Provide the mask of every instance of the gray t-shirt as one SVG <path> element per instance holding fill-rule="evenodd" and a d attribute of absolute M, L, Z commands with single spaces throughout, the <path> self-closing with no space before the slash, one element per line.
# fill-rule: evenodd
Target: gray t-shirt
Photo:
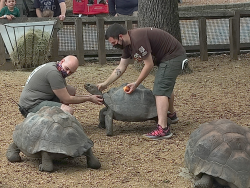
<path fill-rule="evenodd" d="M 19 105 L 27 109 L 30 109 L 34 107 L 40 103 L 44 101 L 51 101 L 55 96 L 53 90 L 65 88 L 66 86 L 66 82 L 61 73 L 57 70 L 56 66 L 56 62 L 49 62 L 51 63 L 44 64 L 36 68 L 30 75 L 21 94 L 19 102 Z"/>
<path fill-rule="evenodd" d="M 154 65 L 159 65 L 161 61 L 166 61 L 185 54 L 186 52 L 184 48 L 180 42 L 170 34 L 167 32 L 157 28 L 152 28 L 149 27 L 145 28 L 140 28 L 129 30 L 128 33 L 130 37 L 131 41 L 131 45 L 126 46 L 123 51 L 122 58 L 126 59 L 129 58 L 133 58 L 138 61 L 140 61 L 145 60 L 148 56 L 150 52 L 152 56 L 154 61 Z"/>

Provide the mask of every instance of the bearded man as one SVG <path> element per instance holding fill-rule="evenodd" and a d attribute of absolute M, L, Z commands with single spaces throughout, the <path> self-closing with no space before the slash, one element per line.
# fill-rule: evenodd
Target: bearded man
<path fill-rule="evenodd" d="M 138 77 L 134 82 L 127 84 L 129 90 L 124 92 L 131 94 L 147 77 L 154 66 L 158 67 L 155 77 L 153 90 L 153 94 L 155 95 L 158 118 L 156 129 L 149 133 L 144 135 L 145 138 L 152 140 L 158 140 L 171 138 L 173 134 L 171 132 L 170 127 L 168 124 L 168 119 L 170 119 L 172 124 L 177 123 L 178 119 L 174 107 L 174 88 L 176 81 L 176 79 L 187 62 L 185 49 L 179 41 L 167 32 L 157 28 L 153 28 L 149 27 L 145 28 L 139 28 L 128 30 L 118 23 L 113 23 L 106 31 L 105 38 L 109 41 L 112 46 L 123 50 L 121 59 L 119 64 L 107 79 L 102 83 L 97 84 L 99 90 L 102 91 L 108 87 L 112 83 L 122 76 L 130 63 L 132 58 L 137 61 L 145 64 Z"/>

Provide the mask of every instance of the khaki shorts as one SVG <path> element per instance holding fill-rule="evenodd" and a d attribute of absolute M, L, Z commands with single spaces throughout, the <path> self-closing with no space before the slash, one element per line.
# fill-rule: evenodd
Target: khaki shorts
<path fill-rule="evenodd" d="M 170 98 L 174 88 L 177 76 L 181 73 L 182 67 L 182 61 L 186 59 L 186 55 L 182 55 L 170 60 L 161 62 L 158 67 L 158 69 L 156 73 L 155 78 L 153 90 L 153 94 L 156 96 L 166 96 L 169 98 Z"/>

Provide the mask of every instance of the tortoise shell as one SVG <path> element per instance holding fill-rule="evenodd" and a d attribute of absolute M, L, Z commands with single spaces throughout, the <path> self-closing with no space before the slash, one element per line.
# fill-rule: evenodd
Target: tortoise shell
<path fill-rule="evenodd" d="M 17 125 L 15 129 L 13 134 L 13 138 L 14 142 L 20 150 L 26 154 L 30 154 L 30 155 L 38 153 L 41 151 L 46 151 L 51 153 L 62 154 L 67 156 L 76 157 L 80 156 L 88 150 L 93 146 L 93 142 L 88 138 L 84 132 L 82 125 L 77 121 L 75 117 L 68 113 L 66 113 L 58 107 L 49 107 L 45 106 L 36 113 L 29 113 L 26 119 L 21 123 Z"/>
<path fill-rule="evenodd" d="M 214 178 L 218 178 L 231 183 L 239 188 L 250 188 L 250 132 L 249 128 L 237 125 L 237 124 L 229 120 L 225 119 L 221 119 L 206 123 L 202 124 L 191 134 L 189 139 L 187 143 L 185 154 L 185 161 L 186 165 L 190 172 L 199 177 L 202 174 L 207 174 L 214 177 Z"/>

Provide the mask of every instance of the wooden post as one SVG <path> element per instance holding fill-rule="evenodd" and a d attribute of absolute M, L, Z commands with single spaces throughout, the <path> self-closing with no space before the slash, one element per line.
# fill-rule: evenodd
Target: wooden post
<path fill-rule="evenodd" d="M 0 33 L 0 65 L 2 65 L 6 63 L 5 50 L 4 42 L 2 38 L 2 36 Z"/>
<path fill-rule="evenodd" d="M 52 38 L 51 41 L 52 39 L 51 55 L 51 61 L 58 61 L 59 59 L 58 53 L 59 49 L 59 42 L 57 33 L 60 29 L 62 22 L 58 21 L 57 22 L 54 26 Z"/>
<path fill-rule="evenodd" d="M 106 63 L 106 55 L 105 42 L 105 38 L 104 23 L 104 19 L 102 18 L 98 18 L 96 21 L 97 28 L 97 32 L 98 38 L 97 36 L 98 44 L 98 55 L 99 63 L 102 65 Z"/>
<path fill-rule="evenodd" d="M 234 15 L 235 19 L 235 38 L 237 46 L 235 47 L 237 47 L 238 55 L 240 54 L 240 13 L 239 11 L 235 11 L 235 17 Z"/>
<path fill-rule="evenodd" d="M 83 37 L 83 27 L 82 20 L 81 18 L 77 18 L 75 21 L 75 31 L 76 47 L 76 54 L 79 61 L 79 65 L 83 65 L 85 63 L 84 60 L 84 54 Z"/>
<path fill-rule="evenodd" d="M 235 17 L 231 17 L 229 20 L 229 33 L 230 49 L 230 55 L 231 59 L 236 60 L 238 60 L 238 50 L 239 46 L 238 48 L 237 33 L 236 23 L 236 19 Z"/>
<path fill-rule="evenodd" d="M 132 20 L 126 20 L 125 23 L 125 25 L 127 29 L 128 30 L 132 29 Z"/>
<path fill-rule="evenodd" d="M 199 35 L 200 51 L 200 58 L 202 61 L 206 61 L 208 60 L 208 56 L 207 41 L 206 23 L 206 19 L 204 18 L 200 18 L 199 21 Z"/>

